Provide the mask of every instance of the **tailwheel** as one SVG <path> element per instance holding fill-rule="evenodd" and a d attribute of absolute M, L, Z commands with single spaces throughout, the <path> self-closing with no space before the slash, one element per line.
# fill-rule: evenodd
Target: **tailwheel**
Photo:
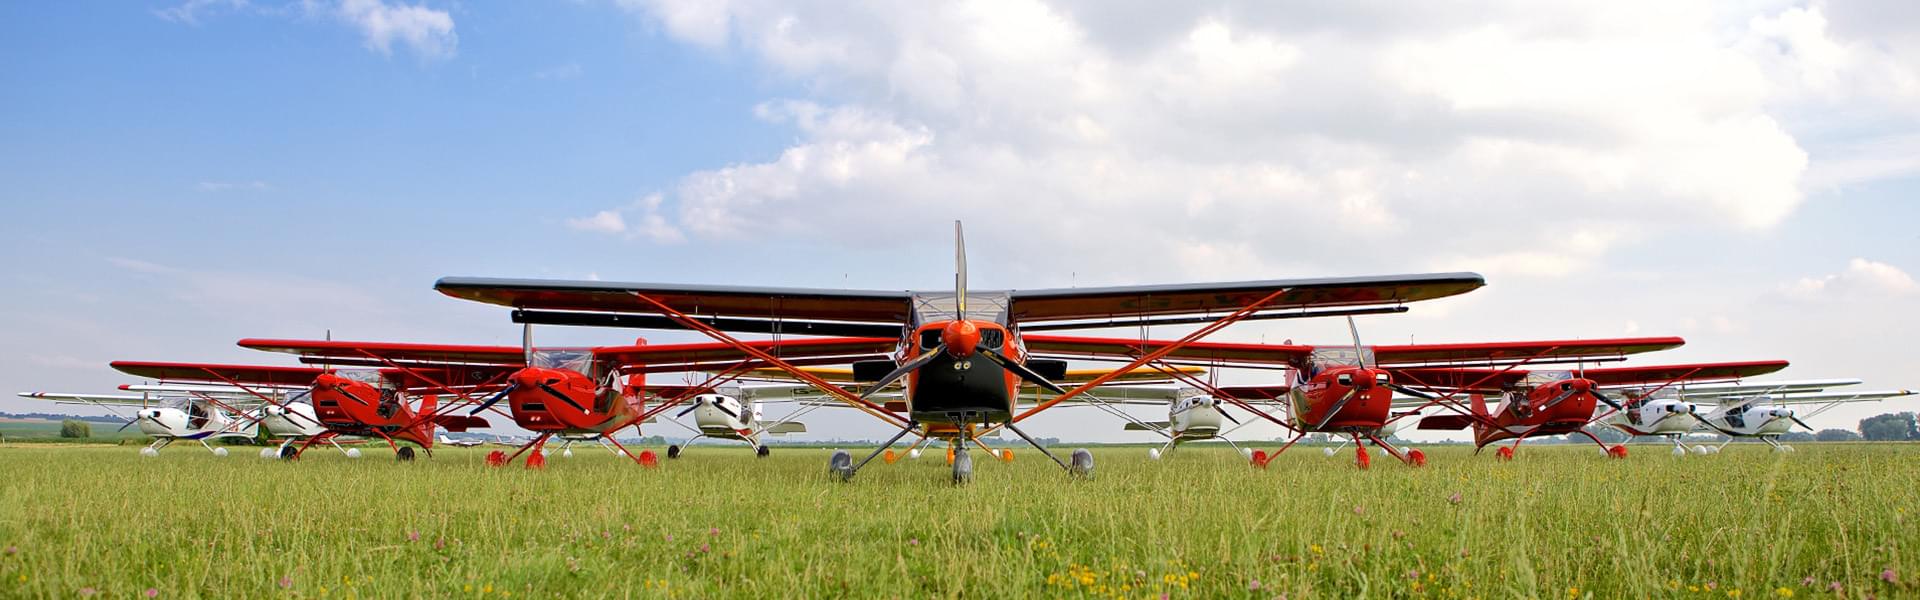
<path fill-rule="evenodd" d="M 1627 447 L 1623 444 L 1619 444 L 1608 448 L 1606 453 L 1613 458 L 1623 459 L 1627 457 L 1628 451 Z"/>
<path fill-rule="evenodd" d="M 1263 450 L 1254 450 L 1251 456 L 1251 465 L 1264 469 L 1273 457 Z"/>
<path fill-rule="evenodd" d="M 757 457 L 762 458 L 768 457 L 770 454 L 770 447 L 763 445 L 757 447 L 755 452 Z"/>
<path fill-rule="evenodd" d="M 1014 455 L 1012 449 L 1001 449 L 999 452 L 999 458 L 1004 463 L 1012 463 L 1014 460 Z"/>
<path fill-rule="evenodd" d="M 1364 470 L 1369 468 L 1371 460 L 1370 455 L 1364 446 L 1356 445 L 1356 466 L 1360 469 Z"/>
<path fill-rule="evenodd" d="M 667 457 L 670 459 L 676 459 L 681 455 L 682 449 L 679 445 L 670 445 L 667 450 Z"/>
<path fill-rule="evenodd" d="M 411 447 L 401 447 L 396 452 L 397 461 L 402 462 L 410 462 L 414 460 L 415 456 L 415 450 Z"/>
<path fill-rule="evenodd" d="M 885 453 L 881 456 L 886 464 L 893 464 L 899 459 L 899 455 L 894 450 L 889 449 L 884 452 Z"/>
<path fill-rule="evenodd" d="M 546 463 L 546 456 L 544 452 L 540 450 L 536 450 L 531 452 L 525 462 L 525 468 L 530 469 L 543 469 Z"/>
<path fill-rule="evenodd" d="M 1497 449 L 1496 456 L 1499 460 L 1506 461 L 1512 461 L 1515 455 L 1512 447 L 1502 446 Z"/>
<path fill-rule="evenodd" d="M 968 451 L 965 446 L 960 446 L 953 452 L 952 475 L 952 482 L 957 485 L 965 484 L 971 481 L 973 474 L 973 462 Z"/>

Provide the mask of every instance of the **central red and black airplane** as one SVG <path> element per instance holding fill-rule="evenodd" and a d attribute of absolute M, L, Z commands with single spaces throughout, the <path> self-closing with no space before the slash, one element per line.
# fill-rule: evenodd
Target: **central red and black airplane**
<path fill-rule="evenodd" d="M 1406 303 L 1466 293 L 1485 285 L 1480 274 L 1459 273 L 1036 290 L 969 291 L 963 236 L 957 221 L 955 289 L 935 292 L 851 290 L 451 277 L 440 280 L 435 288 L 448 296 L 511 307 L 518 323 L 695 330 L 900 428 L 896 435 L 855 465 L 845 451 L 832 456 L 831 469 L 849 479 L 868 462 L 911 432 L 948 440 L 957 451 L 953 475 L 957 482 L 972 477 L 966 447 L 1002 427 L 1012 431 L 1072 474 L 1091 473 L 1091 454 L 1076 450 L 1070 466 L 1016 427 L 1019 421 L 1125 375 L 1231 324 L 1242 321 L 1404 312 Z M 1066 360 L 1030 359 L 1022 333 L 1114 326 L 1201 325 L 1195 331 L 1106 374 L 1068 389 L 1056 383 L 1065 375 Z M 854 378 L 867 384 L 864 394 L 837 386 L 778 356 L 735 338 L 732 333 L 841 336 L 897 339 L 892 359 L 853 362 Z M 1016 404 L 1023 385 L 1035 385 L 1057 395 L 1021 411 Z M 872 394 L 904 378 L 904 400 L 895 406 L 870 402 Z"/>

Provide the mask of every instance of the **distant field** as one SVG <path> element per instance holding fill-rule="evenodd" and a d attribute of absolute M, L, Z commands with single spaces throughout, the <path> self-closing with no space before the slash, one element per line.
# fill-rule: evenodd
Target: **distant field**
<path fill-rule="evenodd" d="M 61 422 L 33 419 L 23 419 L 5 418 L 0 420 L 0 436 L 9 441 L 59 441 L 107 443 L 116 443 L 122 440 L 144 439 L 144 435 L 139 432 L 137 427 L 132 427 L 120 432 L 115 431 L 120 425 L 94 422 L 88 422 L 94 436 L 88 440 L 67 440 L 59 438 Z"/>
<path fill-rule="evenodd" d="M 146 460 L 127 448 L 0 447 L 0 597 L 71 597 L 86 587 L 121 598 L 154 589 L 160 597 L 552 597 L 1016 597 L 1519 597 L 1913 597 L 1920 589 L 1920 445 L 1805 445 L 1790 455 L 1742 445 L 1715 456 L 1674 458 L 1655 446 L 1637 446 L 1628 460 L 1608 460 L 1589 447 L 1525 448 L 1513 463 L 1438 446 L 1422 470 L 1378 460 L 1365 472 L 1309 448 L 1256 471 L 1226 450 L 1185 451 L 1154 463 L 1138 448 L 1100 449 L 1093 481 L 1070 481 L 1035 452 L 1019 452 L 1014 464 L 980 463 L 974 485 L 953 488 L 938 456 L 871 466 L 849 485 L 826 478 L 826 450 L 781 449 L 765 460 L 735 449 L 702 448 L 647 470 L 594 449 L 539 470 L 485 468 L 482 450 L 446 450 L 410 465 L 371 450 L 359 461 L 319 451 L 298 465 L 262 461 L 246 450 L 224 459 L 183 447 Z"/>

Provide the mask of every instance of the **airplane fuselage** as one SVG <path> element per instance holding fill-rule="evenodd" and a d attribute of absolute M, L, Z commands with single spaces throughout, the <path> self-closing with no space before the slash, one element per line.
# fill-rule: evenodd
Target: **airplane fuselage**
<path fill-rule="evenodd" d="M 563 434 L 603 434 L 631 425 L 639 419 L 641 401 L 636 391 L 623 386 L 602 388 L 588 375 L 571 369 L 528 367 L 515 372 L 509 377 L 512 387 L 506 398 L 516 424 L 530 431 Z"/>
<path fill-rule="evenodd" d="M 404 393 L 398 390 L 332 374 L 322 374 L 316 378 L 311 391 L 314 416 L 329 429 L 343 435 L 363 435 L 411 441 L 423 447 L 432 447 L 432 422 L 418 419 L 416 411 L 407 404 Z M 421 398 L 424 410 L 431 410 L 431 395 Z"/>
<path fill-rule="evenodd" d="M 1492 423 L 1474 423 L 1476 446 L 1483 446 L 1512 438 L 1567 434 L 1579 431 L 1592 421 L 1598 401 L 1590 392 L 1596 385 L 1588 379 L 1571 379 L 1517 389 L 1509 392 L 1508 400 L 1488 416 Z"/>
<path fill-rule="evenodd" d="M 965 320 L 972 328 L 971 339 L 956 339 L 959 321 L 932 321 L 921 325 L 907 341 L 899 360 L 903 364 L 927 352 L 942 352 L 926 365 L 907 376 L 905 406 L 910 420 L 929 426 L 930 431 L 956 433 L 963 426 L 988 422 L 1003 422 L 1011 417 L 1022 380 L 975 350 L 979 348 L 994 350 L 1014 361 L 1024 361 L 1023 347 L 1003 324 L 979 320 Z"/>
<path fill-rule="evenodd" d="M 1290 394 L 1290 407 L 1295 428 L 1307 432 L 1331 432 L 1350 433 L 1377 430 L 1391 419 L 1393 390 L 1386 385 L 1390 381 L 1390 374 L 1385 370 L 1346 365 L 1306 369 L 1314 374 L 1303 382 L 1296 381 Z"/>

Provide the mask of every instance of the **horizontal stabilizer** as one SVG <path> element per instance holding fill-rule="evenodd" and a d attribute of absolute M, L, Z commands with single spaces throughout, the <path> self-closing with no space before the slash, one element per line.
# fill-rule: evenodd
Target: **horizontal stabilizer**
<path fill-rule="evenodd" d="M 1453 414 L 1451 415 L 1438 415 L 1421 418 L 1417 429 L 1424 430 L 1461 430 L 1469 428 L 1474 421 L 1470 416 Z"/>
<path fill-rule="evenodd" d="M 804 423 L 796 422 L 785 422 L 774 426 L 766 431 L 766 433 L 777 434 L 806 433 L 807 429 Z"/>

